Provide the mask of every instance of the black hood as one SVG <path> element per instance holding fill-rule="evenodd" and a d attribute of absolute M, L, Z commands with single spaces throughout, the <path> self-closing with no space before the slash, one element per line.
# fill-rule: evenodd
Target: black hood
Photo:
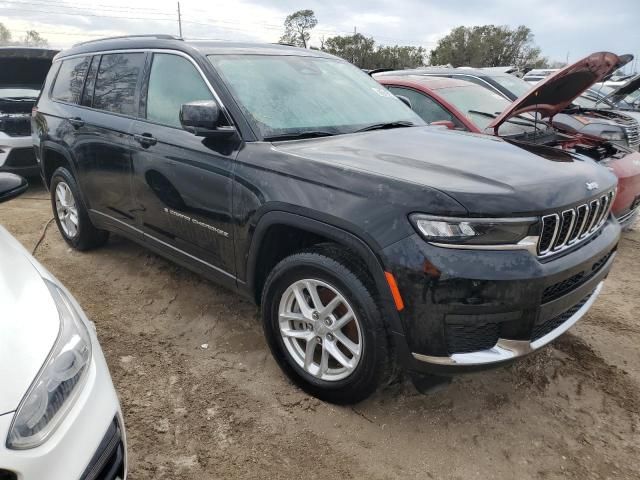
<path fill-rule="evenodd" d="M 53 57 L 58 53 L 56 50 L 23 47 L 19 48 L 9 47 L 4 48 L 0 48 L 0 88 L 13 87 L 26 87 L 40 89 L 43 84 L 52 62 Z"/>
<path fill-rule="evenodd" d="M 447 194 L 466 208 L 471 215 L 487 215 L 494 216 L 544 213 L 581 202 L 616 185 L 616 176 L 586 157 L 575 156 L 553 148 L 505 141 L 496 137 L 449 131 L 434 127 L 412 127 L 273 144 L 281 152 L 340 167 L 345 170 L 366 172 L 380 177 L 381 186 L 386 184 L 385 179 L 429 187 Z M 592 191 L 587 190 L 586 183 L 597 182 L 598 188 Z M 348 189 L 349 175 L 344 175 L 345 184 L 341 186 Z M 425 205 L 423 210 L 428 212 L 429 205 Z"/>

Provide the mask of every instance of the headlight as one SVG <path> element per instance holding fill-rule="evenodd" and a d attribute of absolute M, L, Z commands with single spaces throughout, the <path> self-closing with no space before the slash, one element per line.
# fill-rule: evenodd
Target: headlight
<path fill-rule="evenodd" d="M 483 219 L 444 217 L 437 217 L 421 214 L 411 214 L 410 219 L 420 234 L 428 241 L 438 243 L 444 243 L 478 245 L 496 245 L 515 244 L 529 235 L 535 235 L 534 227 L 539 221 L 535 218 L 494 219 L 488 218 Z"/>
<path fill-rule="evenodd" d="M 603 131 L 600 135 L 600 137 L 606 140 L 613 141 L 626 141 L 625 134 L 624 136 L 623 132 L 617 131 Z"/>
<path fill-rule="evenodd" d="M 60 318 L 60 330 L 55 344 L 43 366 L 18 408 L 7 439 L 7 448 L 22 449 L 32 448 L 42 444 L 57 427 L 72 404 L 91 361 L 91 340 L 86 326 L 67 295 L 55 284 L 43 278 L 55 302 Z"/>

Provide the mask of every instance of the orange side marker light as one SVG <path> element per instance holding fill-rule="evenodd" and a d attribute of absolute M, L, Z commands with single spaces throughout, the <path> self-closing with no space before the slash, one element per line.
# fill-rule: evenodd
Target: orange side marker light
<path fill-rule="evenodd" d="M 404 308 L 404 303 L 401 296 L 395 279 L 393 275 L 389 272 L 385 272 L 385 276 L 388 284 L 390 288 L 395 304 L 397 310 L 401 312 Z"/>

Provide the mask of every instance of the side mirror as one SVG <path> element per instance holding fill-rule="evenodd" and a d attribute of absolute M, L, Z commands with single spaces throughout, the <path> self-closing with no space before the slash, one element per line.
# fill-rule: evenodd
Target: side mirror
<path fill-rule="evenodd" d="M 410 108 L 412 109 L 412 105 L 410 101 L 407 97 L 400 95 L 396 95 L 396 97 L 400 100 L 406 105 Z"/>
<path fill-rule="evenodd" d="M 27 190 L 28 186 L 26 179 L 12 173 L 0 172 L 0 203 L 7 201 L 22 194 Z"/>
<path fill-rule="evenodd" d="M 440 121 L 436 121 L 429 124 L 431 126 L 444 126 L 448 129 L 452 130 L 456 128 L 454 123 L 452 121 L 448 120 L 442 120 Z"/>
<path fill-rule="evenodd" d="M 220 125 L 222 118 L 221 112 L 218 104 L 214 101 L 206 100 L 208 101 L 196 101 L 187 103 L 182 105 L 180 111 L 180 121 L 184 129 L 198 136 L 206 137 L 224 134 L 230 134 L 236 132 L 234 127 Z"/>

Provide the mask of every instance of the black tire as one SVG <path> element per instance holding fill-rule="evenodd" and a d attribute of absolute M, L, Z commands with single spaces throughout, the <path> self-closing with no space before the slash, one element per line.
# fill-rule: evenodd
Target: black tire
<path fill-rule="evenodd" d="M 264 331 L 273 356 L 286 375 L 297 385 L 308 393 L 322 400 L 338 404 L 352 404 L 364 400 L 391 378 L 392 364 L 387 334 L 380 311 L 375 300 L 375 291 L 364 267 L 351 259 L 352 255 L 337 247 L 323 245 L 294 254 L 284 259 L 275 266 L 266 280 L 262 296 L 262 314 Z M 363 341 L 362 352 L 356 367 L 345 379 L 327 381 L 312 375 L 296 362 L 286 347 L 279 326 L 279 312 L 280 302 L 289 286 L 302 279 L 315 279 L 335 287 L 350 305 L 358 320 Z"/>
<path fill-rule="evenodd" d="M 66 243 L 76 250 L 84 251 L 101 246 L 108 240 L 109 232 L 107 231 L 95 228 L 90 219 L 86 208 L 79 193 L 79 190 L 75 179 L 70 171 L 64 167 L 59 167 L 54 172 L 51 178 L 50 187 L 51 202 L 55 220 L 59 230 Z M 77 211 L 77 231 L 72 235 L 66 233 L 61 223 L 56 205 L 56 189 L 61 182 L 67 185 L 73 197 Z"/>

